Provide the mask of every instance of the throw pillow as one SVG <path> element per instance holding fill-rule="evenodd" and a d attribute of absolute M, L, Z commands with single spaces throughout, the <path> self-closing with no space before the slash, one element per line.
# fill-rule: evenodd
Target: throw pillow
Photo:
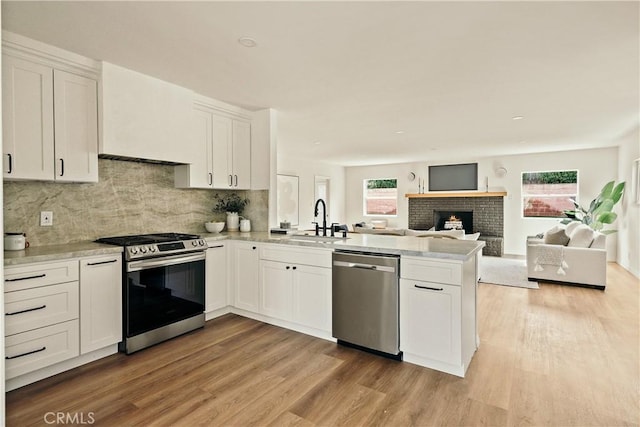
<path fill-rule="evenodd" d="M 572 247 L 589 248 L 594 238 L 594 231 L 588 226 L 584 224 L 580 224 L 579 226 L 574 229 L 570 236 L 569 242 L 567 246 Z"/>
<path fill-rule="evenodd" d="M 478 231 L 477 233 L 469 234 L 465 234 L 464 239 L 467 240 L 478 240 L 480 234 Z"/>
<path fill-rule="evenodd" d="M 405 235 L 409 236 L 424 237 L 439 237 L 460 239 L 464 239 L 464 230 L 446 230 L 438 231 L 422 230 L 418 230 L 406 229 Z"/>
<path fill-rule="evenodd" d="M 565 231 L 568 236 L 572 236 L 571 235 L 577 226 L 584 225 L 580 222 L 576 221 L 572 221 L 568 223 L 565 228 Z"/>
<path fill-rule="evenodd" d="M 564 227 L 556 226 L 546 232 L 544 236 L 544 244 L 559 245 L 566 246 L 569 242 L 569 237 L 566 233 Z"/>

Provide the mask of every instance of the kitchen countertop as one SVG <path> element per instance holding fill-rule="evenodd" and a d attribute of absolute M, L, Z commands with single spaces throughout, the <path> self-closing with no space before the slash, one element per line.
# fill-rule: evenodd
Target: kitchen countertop
<path fill-rule="evenodd" d="M 485 241 L 463 240 L 440 238 L 434 238 L 410 236 L 395 236 L 368 234 L 349 233 L 347 239 L 341 239 L 329 242 L 310 240 L 295 240 L 295 235 L 273 234 L 266 232 L 252 232 L 246 233 L 232 232 L 224 233 L 207 233 L 200 235 L 209 242 L 217 241 L 226 239 L 250 241 L 268 243 L 278 243 L 298 246 L 383 253 L 389 254 L 457 260 L 465 260 L 474 255 L 485 246 Z"/>
<path fill-rule="evenodd" d="M 223 233 L 204 233 L 200 236 L 210 242 L 225 240 L 234 240 L 284 244 L 296 246 L 359 251 L 455 260 L 465 260 L 474 255 L 484 247 L 486 242 L 478 241 L 420 237 L 410 236 L 395 236 L 349 233 L 348 238 L 325 242 L 313 240 L 296 240 L 294 235 L 272 234 L 268 232 L 227 232 Z M 11 266 L 39 262 L 53 261 L 74 258 L 122 253 L 122 247 L 91 242 L 80 242 L 67 244 L 32 247 L 19 251 L 4 251 L 4 266 Z"/>
<path fill-rule="evenodd" d="M 18 251 L 4 251 L 4 266 L 11 266 L 39 262 L 53 261 L 74 258 L 123 253 L 122 247 L 91 242 L 79 242 L 57 245 L 51 245 L 32 247 Z"/>

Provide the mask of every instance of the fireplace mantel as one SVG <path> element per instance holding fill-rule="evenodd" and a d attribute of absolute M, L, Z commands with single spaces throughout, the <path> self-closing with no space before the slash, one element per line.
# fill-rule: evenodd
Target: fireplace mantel
<path fill-rule="evenodd" d="M 504 192 L 440 192 L 416 193 L 410 194 L 412 193 L 405 194 L 405 198 L 431 198 L 472 197 L 506 197 L 507 193 L 506 191 Z"/>

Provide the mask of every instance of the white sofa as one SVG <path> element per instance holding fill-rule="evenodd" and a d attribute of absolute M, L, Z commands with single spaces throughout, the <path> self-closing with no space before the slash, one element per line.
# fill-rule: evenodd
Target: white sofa
<path fill-rule="evenodd" d="M 539 280 L 547 282 L 576 285 L 604 290 L 606 285 L 606 235 L 593 230 L 582 224 L 575 222 L 565 226 L 557 226 L 546 232 L 542 237 L 538 236 L 528 237 L 526 250 L 528 277 L 532 280 Z"/>

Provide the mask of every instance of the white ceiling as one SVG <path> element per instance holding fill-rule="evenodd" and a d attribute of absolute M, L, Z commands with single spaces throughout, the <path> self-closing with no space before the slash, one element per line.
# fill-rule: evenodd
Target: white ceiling
<path fill-rule="evenodd" d="M 189 88 L 202 94 L 251 109 L 271 107 L 278 111 L 279 149 L 288 155 L 347 165 L 429 161 L 607 146 L 639 123 L 640 2 L 191 2 L 18 2 L 2 1 L 2 28 L 91 57 L 118 64 Z M 236 41 L 244 35 L 256 39 L 256 48 L 245 48 Z"/>

